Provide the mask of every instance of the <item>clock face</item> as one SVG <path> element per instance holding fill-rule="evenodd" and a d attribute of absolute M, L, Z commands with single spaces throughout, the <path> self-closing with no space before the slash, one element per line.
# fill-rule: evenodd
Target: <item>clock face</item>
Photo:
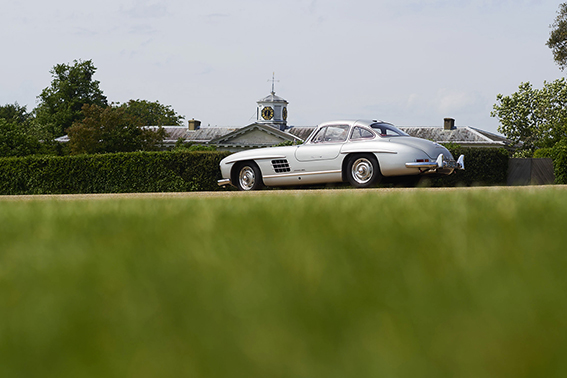
<path fill-rule="evenodd" d="M 274 111 L 271 107 L 267 106 L 269 107 L 264 107 L 262 110 L 262 117 L 266 120 L 271 120 L 274 116 Z"/>
<path fill-rule="evenodd" d="M 287 120 L 287 109 L 285 106 L 282 111 L 282 117 L 284 121 Z"/>

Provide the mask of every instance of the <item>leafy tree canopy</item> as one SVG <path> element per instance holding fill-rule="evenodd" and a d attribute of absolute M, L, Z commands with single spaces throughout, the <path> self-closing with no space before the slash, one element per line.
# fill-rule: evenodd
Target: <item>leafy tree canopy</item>
<path fill-rule="evenodd" d="M 142 128 L 146 124 L 140 118 L 129 113 L 126 107 L 114 105 L 103 107 L 96 105 L 89 105 L 85 104 L 82 109 L 82 120 L 75 122 L 68 130 L 70 148 L 72 154 L 91 153 L 128 152 L 144 150 L 156 150 L 165 136 L 165 130 L 160 127 L 154 129 Z"/>
<path fill-rule="evenodd" d="M 567 81 L 563 78 L 550 82 L 545 82 L 542 89 L 535 88 L 528 82 L 520 84 L 518 91 L 509 96 L 497 95 L 497 103 L 493 105 L 492 117 L 498 117 L 500 124 L 498 131 L 513 141 L 523 143 L 523 149 L 533 151 L 538 148 L 552 147 L 562 139 L 567 137 Z"/>
<path fill-rule="evenodd" d="M 107 106 L 107 99 L 99 87 L 99 81 L 93 80 L 93 76 L 96 70 L 96 68 L 91 60 L 84 61 L 80 61 L 75 60 L 72 65 L 62 64 L 57 64 L 50 72 L 53 78 L 50 87 L 44 89 L 38 97 L 39 103 L 35 110 L 37 121 L 51 132 L 55 138 L 65 134 L 66 130 L 75 122 L 83 119 L 83 115 L 81 112 L 83 105 L 87 104 L 102 107 Z"/>
<path fill-rule="evenodd" d="M 127 103 L 120 105 L 125 109 L 128 114 L 138 117 L 145 126 L 181 126 L 184 117 L 177 114 L 170 105 L 164 105 L 159 103 L 159 101 L 153 102 L 137 99 L 139 100 L 131 100 Z"/>
<path fill-rule="evenodd" d="M 31 118 L 31 114 L 27 113 L 26 106 L 20 106 L 17 102 L 13 104 L 7 104 L 3 106 L 0 106 L 0 119 L 4 119 L 10 122 L 14 122 L 18 124 L 23 124 Z"/>
<path fill-rule="evenodd" d="M 554 59 L 561 69 L 562 71 L 567 65 L 567 3 L 561 3 L 555 21 L 551 26 L 552 30 L 549 38 L 546 44 L 552 51 Z"/>
<path fill-rule="evenodd" d="M 41 153 L 49 153 L 52 146 L 48 143 L 40 143 L 43 139 L 43 135 L 38 129 L 32 114 L 28 113 L 25 106 L 21 106 L 17 103 L 0 106 L 0 157 L 15 156 L 24 156 Z"/>
<path fill-rule="evenodd" d="M 25 156 L 39 153 L 43 147 L 37 138 L 32 134 L 28 133 L 25 127 L 16 121 L 4 118 L 0 118 L 0 157 Z"/>

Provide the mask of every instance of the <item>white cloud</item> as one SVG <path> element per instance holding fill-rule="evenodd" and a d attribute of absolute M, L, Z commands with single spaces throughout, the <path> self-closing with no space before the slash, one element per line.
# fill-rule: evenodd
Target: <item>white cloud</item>
<path fill-rule="evenodd" d="M 434 102 L 436 105 L 438 112 L 445 114 L 450 114 L 456 112 L 462 112 L 465 108 L 476 107 L 479 98 L 470 92 L 450 90 L 452 89 L 441 88 L 443 89 L 438 90 L 437 96 L 435 98 Z"/>
<path fill-rule="evenodd" d="M 142 19 L 155 18 L 159 18 L 164 17 L 168 15 L 167 6 L 163 3 L 151 3 L 147 1 L 137 0 L 133 6 L 126 9 L 122 8 L 121 13 L 129 17 Z"/>

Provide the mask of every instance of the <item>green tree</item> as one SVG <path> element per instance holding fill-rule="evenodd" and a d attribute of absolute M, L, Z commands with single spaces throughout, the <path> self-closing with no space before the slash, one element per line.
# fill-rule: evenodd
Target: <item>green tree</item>
<path fill-rule="evenodd" d="M 529 82 L 521 83 L 518 91 L 509 96 L 497 95 L 497 103 L 493 105 L 492 117 L 498 117 L 500 124 L 498 131 L 513 141 L 523 144 L 522 149 L 532 152 L 536 149 L 541 148 L 552 147 L 562 139 L 567 137 L 567 81 L 563 78 L 550 82 L 545 82 L 542 89 L 533 88 Z"/>
<path fill-rule="evenodd" d="M 0 107 L 0 157 L 17 156 L 25 156 L 40 153 L 45 153 L 47 150 L 40 142 L 39 134 L 35 131 L 32 114 L 28 113 L 25 106 L 21 107 L 17 103 L 13 104 L 7 104 Z"/>
<path fill-rule="evenodd" d="M 38 97 L 39 103 L 35 111 L 37 121 L 41 125 L 55 137 L 61 136 L 65 134 L 67 130 L 74 122 L 82 120 L 83 116 L 82 109 L 83 105 L 88 104 L 103 107 L 107 106 L 107 99 L 99 87 L 99 81 L 93 80 L 96 68 L 91 60 L 83 61 L 79 61 L 75 60 L 72 65 L 62 64 L 57 64 L 50 72 L 53 78 L 50 87 L 45 88 Z"/>
<path fill-rule="evenodd" d="M 94 105 L 84 105 L 82 109 L 83 119 L 74 123 L 68 130 L 70 148 L 72 154 L 93 153 L 126 152 L 145 150 L 156 150 L 165 137 L 165 130 L 160 127 L 155 129 L 143 128 L 144 122 L 139 118 L 127 112 L 125 107 L 112 105 L 105 107 Z"/>
<path fill-rule="evenodd" d="M 0 106 L 0 119 L 4 119 L 10 122 L 14 122 L 18 124 L 23 124 L 31 118 L 33 118 L 31 114 L 27 112 L 26 106 L 20 106 L 17 102 L 13 104 L 7 104 L 3 106 Z"/>
<path fill-rule="evenodd" d="M 563 70 L 567 65 L 567 3 L 561 3 L 555 21 L 551 26 L 552 30 L 549 38 L 546 44 L 552 51 L 555 62 L 559 65 L 560 69 Z"/>
<path fill-rule="evenodd" d="M 184 117 L 177 114 L 170 105 L 164 105 L 159 103 L 159 101 L 153 102 L 137 99 L 139 100 L 130 100 L 128 103 L 122 104 L 128 114 L 138 117 L 143 122 L 145 126 L 181 126 Z"/>
<path fill-rule="evenodd" d="M 0 157 L 23 156 L 31 155 L 39 153 L 42 151 L 42 145 L 38 139 L 34 135 L 27 133 L 23 126 L 15 122 L 10 122 L 3 118 L 0 118 Z"/>

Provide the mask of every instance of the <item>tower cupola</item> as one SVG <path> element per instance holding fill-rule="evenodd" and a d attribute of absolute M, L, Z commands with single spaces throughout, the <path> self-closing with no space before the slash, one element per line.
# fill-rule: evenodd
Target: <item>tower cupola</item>
<path fill-rule="evenodd" d="M 272 91 L 269 95 L 257 101 L 257 123 L 266 124 L 284 131 L 287 126 L 287 109 L 288 101 L 276 95 L 274 88 L 275 79 L 272 76 Z"/>

